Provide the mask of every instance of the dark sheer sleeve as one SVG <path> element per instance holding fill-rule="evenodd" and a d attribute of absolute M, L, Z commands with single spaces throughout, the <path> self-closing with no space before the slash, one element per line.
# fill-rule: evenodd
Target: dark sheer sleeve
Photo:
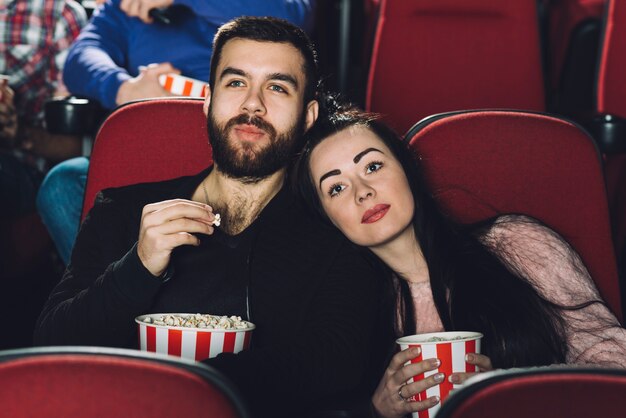
<path fill-rule="evenodd" d="M 480 240 L 513 271 L 527 279 L 543 298 L 558 305 L 569 307 L 583 307 L 561 310 L 565 323 L 565 329 L 568 345 L 567 362 L 571 363 L 626 367 L 626 331 L 604 303 L 593 303 L 602 299 L 589 273 L 579 256 L 567 242 L 554 231 L 532 219 L 527 217 L 510 215 L 499 218 L 494 225 Z"/>

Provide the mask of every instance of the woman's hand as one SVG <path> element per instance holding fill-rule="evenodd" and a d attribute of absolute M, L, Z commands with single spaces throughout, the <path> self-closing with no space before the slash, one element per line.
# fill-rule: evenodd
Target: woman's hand
<path fill-rule="evenodd" d="M 138 255 L 142 263 L 151 274 L 158 277 L 165 271 L 170 261 L 171 253 L 174 248 L 184 245 L 191 245 L 198 246 L 201 242 L 193 233 L 200 233 L 209 235 L 214 232 L 213 224 L 215 217 L 211 207 L 201 203 L 183 199 L 175 199 L 147 205 L 143 208 L 137 248 Z"/>
<path fill-rule="evenodd" d="M 401 351 L 394 355 L 379 384 L 373 395 L 372 403 L 378 416 L 384 418 L 400 418 L 409 413 L 421 411 L 436 405 L 439 401 L 438 397 L 434 396 L 422 401 L 410 401 L 411 397 L 429 388 L 439 384 L 444 378 L 443 374 L 439 373 L 422 380 L 407 384 L 408 379 L 437 368 L 441 362 L 437 359 L 427 359 L 423 361 L 404 366 L 406 362 L 420 355 L 421 350 L 418 346 L 405 350 Z"/>
<path fill-rule="evenodd" d="M 462 373 L 452 373 L 449 377 L 449 381 L 454 384 L 461 384 L 463 383 L 472 376 L 480 372 L 488 371 L 493 370 L 492 364 L 490 358 L 484 355 L 475 353 L 471 353 L 466 355 L 466 362 L 473 365 L 477 366 L 478 372 Z"/>

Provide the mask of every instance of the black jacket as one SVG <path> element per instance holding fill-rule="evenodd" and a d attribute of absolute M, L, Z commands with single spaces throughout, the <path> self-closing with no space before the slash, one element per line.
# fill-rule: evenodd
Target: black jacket
<path fill-rule="evenodd" d="M 136 185 L 103 191 L 81 228 L 68 268 L 44 307 L 35 329 L 35 343 L 42 345 L 72 344 L 129 347 L 137 347 L 136 315 L 158 312 L 195 312 L 217 314 L 240 314 L 255 323 L 251 349 L 236 355 L 224 354 L 206 361 L 232 379 L 241 390 L 258 416 L 295 416 L 309 409 L 317 409 L 336 398 L 368 397 L 382 368 L 391 333 L 382 309 L 383 276 L 373 263 L 335 230 L 309 218 L 286 190 L 281 190 L 253 223 L 241 251 L 229 252 L 230 236 L 200 236 L 203 246 L 182 248 L 172 254 L 173 278 L 164 283 L 152 276 L 141 264 L 135 249 L 143 205 L 178 197 L 188 199 L 207 172 L 196 175 L 163 182 Z"/>

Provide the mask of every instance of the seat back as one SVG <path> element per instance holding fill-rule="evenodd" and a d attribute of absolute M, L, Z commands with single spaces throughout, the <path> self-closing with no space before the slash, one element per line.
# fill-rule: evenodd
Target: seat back
<path fill-rule="evenodd" d="M 463 109 L 492 108 L 513 108 L 543 111 L 545 107 L 544 81 L 542 65 L 536 0 L 511 0 L 505 1 L 475 0 L 382 0 L 368 78 L 366 105 L 367 110 L 383 114 L 387 122 L 399 132 L 405 132 L 415 121 L 432 114 Z"/>
<path fill-rule="evenodd" d="M 452 394 L 443 404 L 436 418 L 550 418 L 557 417 L 580 418 L 596 417 L 609 418 L 620 418 L 624 416 L 623 400 L 626 396 L 626 371 L 614 369 L 590 369 L 568 366 L 534 368 L 523 370 L 518 369 L 502 370 L 480 374 Z"/>
<path fill-rule="evenodd" d="M 415 125 L 407 134 L 405 138 L 419 155 L 427 179 L 444 211 L 461 223 L 473 223 L 502 214 L 524 214 L 540 220 L 558 232 L 578 252 L 593 278 L 602 296 L 621 321 L 621 301 L 601 159 L 593 140 L 582 128 L 564 119 L 542 114 L 517 111 L 495 110 L 480 110 L 465 112 L 455 112 L 429 117 Z"/>
<path fill-rule="evenodd" d="M 181 417 L 192 418 L 209 417 L 240 418 L 249 417 L 249 413 L 236 388 L 217 371 L 209 366 L 179 358 L 157 355 L 133 350 L 92 347 L 45 347 L 11 350 L 0 352 L 0 383 L 4 389 L 0 393 L 0 402 L 3 416 L 15 418 L 45 417 L 145 417 L 158 418 Z"/>
<path fill-rule="evenodd" d="M 93 205 L 96 194 L 106 188 L 146 182 L 154 182 L 197 173 L 208 166 L 213 161 L 206 128 L 206 118 L 202 110 L 203 98 L 159 98 L 131 102 L 116 109 L 105 121 L 97 134 L 91 157 L 83 206 L 82 220 Z"/>

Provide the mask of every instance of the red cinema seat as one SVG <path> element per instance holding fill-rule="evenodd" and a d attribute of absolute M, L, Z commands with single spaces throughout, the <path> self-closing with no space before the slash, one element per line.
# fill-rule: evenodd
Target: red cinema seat
<path fill-rule="evenodd" d="M 406 139 L 417 153 L 435 197 L 449 215 L 462 223 L 473 223 L 502 214 L 524 214 L 540 220 L 558 232 L 580 255 L 605 301 L 620 320 L 622 316 L 620 290 L 611 231 L 601 157 L 592 138 L 579 126 L 562 118 L 536 113 L 500 110 L 478 110 L 465 112 L 454 112 L 432 116 L 416 124 L 406 135 Z"/>
<path fill-rule="evenodd" d="M 542 65 L 537 5 L 535 0 L 382 0 L 381 4 L 370 66 L 366 96 L 366 110 L 383 114 L 384 120 L 399 132 L 405 132 L 415 121 L 432 114 L 450 111 L 483 108 L 509 108 L 545 111 L 544 75 Z"/>
<path fill-rule="evenodd" d="M 97 347 L 39 347 L 0 351 L 0 383 L 4 389 L 0 393 L 0 401 L 3 416 L 15 418 L 37 417 L 41 418 L 116 417 L 139 418 L 143 417 L 158 418 L 183 417 L 188 418 L 220 417 L 225 418 L 250 418 L 248 410 L 236 388 L 220 373 L 207 365 L 179 358 L 132 350 Z"/>
<path fill-rule="evenodd" d="M 436 418 L 552 418 L 557 417 L 580 418 L 596 417 L 609 418 L 620 418 L 624 417 L 623 400 L 626 396 L 626 371 L 619 369 L 591 369 L 568 366 L 502 370 L 480 374 L 453 393 L 443 404 Z"/>
<path fill-rule="evenodd" d="M 206 118 L 202 110 L 203 98 L 159 98 L 131 102 L 116 109 L 105 121 L 97 134 L 91 157 L 82 214 L 83 219 L 93 204 L 97 193 L 103 189 L 139 183 L 160 181 L 197 173 L 211 164 L 212 160 L 206 125 Z"/>

